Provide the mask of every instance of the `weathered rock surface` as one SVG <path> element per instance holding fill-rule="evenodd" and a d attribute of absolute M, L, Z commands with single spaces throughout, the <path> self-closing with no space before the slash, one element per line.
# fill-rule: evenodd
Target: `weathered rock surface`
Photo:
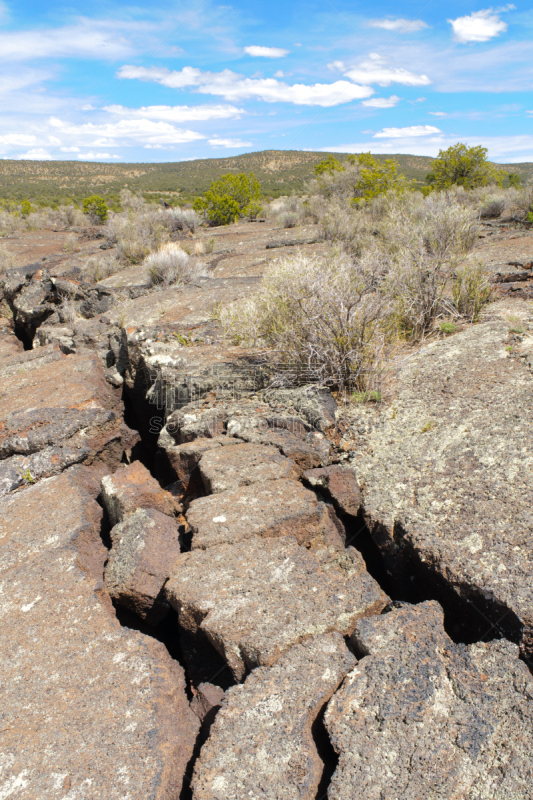
<path fill-rule="evenodd" d="M 332 465 L 327 467 L 309 470 L 303 473 L 303 479 L 314 488 L 319 488 L 328 498 L 339 512 L 354 516 L 358 514 L 361 504 L 361 492 L 354 471 L 348 467 L 339 465 Z"/>
<path fill-rule="evenodd" d="M 106 551 L 99 537 L 102 510 L 94 499 L 99 489 L 94 469 L 76 468 L 55 478 L 48 479 L 0 501 L 0 592 L 2 616 L 0 658 L 2 757 L 1 785 L 4 796 L 30 800 L 58 800 L 62 798 L 121 800 L 165 800 L 179 796 L 184 769 L 192 753 L 198 722 L 187 704 L 182 667 L 172 660 L 162 644 L 137 632 L 121 628 L 113 613 L 98 599 L 104 595 L 101 578 Z"/>
<path fill-rule="evenodd" d="M 188 489 L 191 483 L 198 487 L 203 485 L 202 478 L 198 469 L 198 465 L 203 455 L 211 450 L 226 446 L 235 446 L 237 440 L 231 437 L 223 436 L 219 436 L 212 438 L 200 438 L 178 445 L 165 446 L 165 451 L 171 466 L 183 486 L 184 490 Z"/>
<path fill-rule="evenodd" d="M 353 462 L 364 491 L 364 509 L 374 537 L 389 561 L 389 570 L 397 575 L 402 573 L 402 554 L 410 554 L 443 577 L 459 596 L 470 599 L 471 614 L 477 618 L 481 638 L 495 628 L 521 643 L 529 654 L 533 653 L 533 564 L 530 545 L 533 526 L 533 430 L 527 413 L 533 393 L 533 375 L 526 363 L 533 352 L 533 327 L 522 339 L 513 358 L 513 346 L 508 346 L 510 322 L 497 318 L 498 304 L 491 306 L 492 321 L 473 326 L 445 340 L 431 343 L 412 356 L 399 373 L 396 397 L 369 434 L 360 438 Z M 403 573 L 414 574 L 411 565 Z"/>
<path fill-rule="evenodd" d="M 318 548 L 333 544 L 339 546 L 343 544 L 324 503 L 318 501 L 315 494 L 292 479 L 268 481 L 197 499 L 191 502 L 186 518 L 193 532 L 192 547 L 203 549 L 224 543 L 235 543 L 255 536 L 276 537 L 291 536 L 301 545 Z M 225 448 L 218 452 L 225 453 L 239 448 Z"/>
<path fill-rule="evenodd" d="M 111 531 L 112 546 L 105 572 L 105 585 L 111 597 L 118 603 L 124 606 L 153 625 L 165 616 L 169 608 L 160 593 L 169 575 L 174 561 L 180 553 L 178 526 L 174 519 L 152 508 L 148 509 L 140 508 L 127 516 L 124 521 L 114 526 Z"/>
<path fill-rule="evenodd" d="M 130 449 L 139 437 L 122 422 L 123 406 L 106 382 L 98 359 L 92 354 L 64 356 L 53 347 L 20 353 L 4 361 L 0 369 L 2 380 L 2 393 L 0 400 L 0 458 L 4 459 L 2 472 L 4 489 L 9 491 L 26 481 L 34 482 L 42 478 L 57 474 L 72 464 L 102 462 L 113 468 L 118 465 L 125 449 Z"/>
<path fill-rule="evenodd" d="M 331 548 L 313 553 L 300 546 L 291 537 L 272 539 L 255 536 L 236 544 L 224 544 L 204 550 L 195 550 L 179 555 L 165 590 L 169 602 L 178 612 L 181 626 L 192 632 L 201 629 L 226 660 L 237 680 L 242 678 L 247 670 L 259 665 L 270 666 L 287 649 L 306 637 L 336 630 L 345 635 L 351 633 L 359 617 L 377 613 L 387 604 L 388 598 L 366 571 L 362 556 L 352 548 L 341 550 Z"/>
<path fill-rule="evenodd" d="M 181 507 L 175 498 L 167 491 L 161 488 L 159 484 L 151 475 L 141 462 L 136 461 L 129 465 L 120 467 L 113 475 L 105 476 L 102 480 L 102 499 L 112 525 L 122 522 L 128 515 L 140 508 L 153 509 L 169 516 L 178 516 L 181 511 Z"/>
<path fill-rule="evenodd" d="M 277 447 L 283 455 L 293 460 L 302 470 L 306 470 L 329 464 L 331 459 L 330 446 L 325 436 L 318 432 L 310 432 L 302 436 L 285 429 L 278 427 L 266 430 L 256 429 L 250 429 L 239 423 L 233 426 L 228 423 L 228 433 L 238 436 L 245 441 L 257 444 L 270 445 Z"/>
<path fill-rule="evenodd" d="M 206 491 L 212 494 L 234 490 L 241 487 L 273 480 L 298 478 L 299 471 L 291 460 L 281 455 L 278 449 L 271 446 L 260 446 L 243 443 L 221 449 L 214 449 L 203 455 L 199 466 Z"/>
<path fill-rule="evenodd" d="M 413 800 L 424 797 L 504 800 L 531 797 L 533 774 L 531 751 L 533 744 L 533 682 L 525 664 L 517 659 L 518 648 L 508 642 L 493 642 L 468 646 L 454 644 L 445 634 L 442 623 L 442 611 L 436 602 L 429 602 L 396 610 L 382 616 L 360 621 L 353 637 L 368 655 L 359 662 L 330 702 L 324 719 L 335 750 L 339 753 L 339 762 L 328 791 L 328 800 L 350 800 L 357 796 L 375 800 L 398 798 Z"/>
<path fill-rule="evenodd" d="M 196 765 L 192 784 L 194 800 L 239 800 L 246 797 L 260 797 L 266 800 L 315 800 L 323 766 L 312 737 L 311 727 L 321 708 L 329 699 L 356 660 L 347 648 L 340 633 L 329 633 L 291 647 L 272 667 L 262 667 L 253 671 L 243 684 L 229 689 Z"/>

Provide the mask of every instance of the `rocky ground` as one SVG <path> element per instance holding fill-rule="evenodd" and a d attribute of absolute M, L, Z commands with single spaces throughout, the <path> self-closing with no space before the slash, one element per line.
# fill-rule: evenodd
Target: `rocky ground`
<path fill-rule="evenodd" d="M 383 399 L 377 404 L 341 404 L 326 390 L 269 388 L 269 367 L 262 356 L 226 343 L 215 320 L 215 304 L 253 293 L 269 260 L 296 248 L 319 253 L 325 248 L 313 226 L 282 231 L 267 221 L 214 229 L 215 251 L 199 257 L 205 276 L 185 288 L 150 288 L 142 266 L 119 271 L 98 283 L 87 281 L 84 265 L 103 245 L 97 228 L 76 231 L 76 253 L 62 250 L 69 231 L 30 232 L 4 242 L 18 265 L 3 276 L 0 327 L 0 587 L 1 629 L 0 797 L 28 800 L 282 800 L 347 800 L 359 795 L 374 800 L 520 800 L 533 797 L 533 612 L 531 542 L 533 523 L 533 441 L 529 419 L 533 386 L 533 236 L 504 222 L 484 225 L 477 250 L 498 291 L 481 321 L 402 353 L 383 376 Z"/>

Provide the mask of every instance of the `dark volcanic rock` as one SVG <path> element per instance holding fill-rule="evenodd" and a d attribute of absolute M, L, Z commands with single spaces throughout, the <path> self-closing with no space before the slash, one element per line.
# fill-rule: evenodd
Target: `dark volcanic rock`
<path fill-rule="evenodd" d="M 186 491 L 191 483 L 198 487 L 204 485 L 198 468 L 198 464 L 205 453 L 224 446 L 235 446 L 236 441 L 233 437 L 219 436 L 212 438 L 198 438 L 193 441 L 173 446 L 163 445 L 161 436 L 158 443 L 164 447 L 169 462 Z"/>
<path fill-rule="evenodd" d="M 180 547 L 177 523 L 174 519 L 153 509 L 139 509 L 128 515 L 124 521 L 114 526 L 111 531 L 112 546 L 105 572 L 105 583 L 110 596 L 118 603 L 124 606 L 152 624 L 164 617 L 168 611 L 168 606 L 160 596 L 162 588 L 169 575 L 174 561 L 180 553 Z"/>
<path fill-rule="evenodd" d="M 292 536 L 302 545 L 315 548 L 335 544 L 342 547 L 342 542 L 324 504 L 317 501 L 316 495 L 296 481 L 286 479 L 269 481 L 194 500 L 187 513 L 187 520 L 193 532 L 192 548 L 204 548 L 224 543 L 235 543 L 256 535 L 271 537 Z M 221 453 L 238 448 L 224 448 Z"/>
<path fill-rule="evenodd" d="M 57 800 L 61 798 L 105 798 L 109 800 L 165 800 L 179 796 L 183 773 L 191 755 L 199 723 L 187 704 L 182 667 L 172 660 L 162 644 L 137 632 L 122 628 L 108 607 L 99 600 L 105 597 L 101 579 L 106 552 L 100 538 L 102 510 L 94 499 L 99 490 L 95 469 L 75 468 L 58 477 L 49 479 L 0 501 L 0 591 L 3 615 L 0 637 L 0 663 L 2 751 L 2 792 L 22 800 Z"/>
<path fill-rule="evenodd" d="M 169 516 L 178 516 L 181 511 L 181 507 L 176 499 L 167 491 L 161 488 L 159 484 L 150 474 L 140 461 L 136 461 L 129 465 L 120 467 L 113 475 L 105 476 L 102 480 L 102 499 L 112 524 L 115 525 L 124 520 L 126 516 L 140 508 L 153 509 Z"/>
<path fill-rule="evenodd" d="M 247 670 L 259 665 L 272 665 L 285 650 L 306 637 L 336 630 L 345 635 L 351 633 L 360 617 L 380 612 L 389 600 L 366 571 L 362 556 L 352 548 L 341 550 L 331 548 L 313 553 L 299 546 L 293 538 L 268 539 L 255 536 L 236 544 L 226 544 L 180 554 L 165 590 L 170 603 L 178 612 L 181 624 L 188 632 L 203 631 L 217 650 L 223 655 L 238 681 L 243 677 Z"/>
<path fill-rule="evenodd" d="M 266 800 L 314 800 L 323 768 L 310 729 L 324 703 L 329 699 L 356 660 L 348 650 L 340 633 L 329 633 L 291 647 L 271 668 L 262 667 L 253 671 L 243 684 L 230 688 L 196 764 L 192 785 L 194 800 L 239 800 L 246 797 L 260 797 Z"/>
<path fill-rule="evenodd" d="M 272 480 L 298 477 L 299 471 L 291 460 L 281 455 L 278 449 L 273 447 L 241 443 L 234 446 L 215 449 L 210 451 L 203 455 L 199 466 L 206 492 L 214 494 Z"/>
<path fill-rule="evenodd" d="M 224 697 L 225 692 L 222 688 L 213 684 L 204 682 L 199 684 L 196 693 L 191 702 L 191 709 L 201 721 L 203 725 L 209 726 L 214 719 L 220 707 Z"/>
<path fill-rule="evenodd" d="M 443 630 L 441 608 L 434 601 L 396 610 L 382 616 L 360 621 L 353 636 L 362 652 L 369 654 L 359 662 L 330 702 L 325 717 L 325 723 L 335 749 L 339 754 L 339 762 L 328 791 L 329 800 L 350 800 L 357 796 L 375 800 L 399 798 L 410 800 L 429 797 L 469 800 L 530 798 L 533 779 L 531 752 L 533 745 L 533 682 L 527 668 L 518 658 L 518 648 L 508 642 L 500 641 L 468 646 L 453 644 Z"/>

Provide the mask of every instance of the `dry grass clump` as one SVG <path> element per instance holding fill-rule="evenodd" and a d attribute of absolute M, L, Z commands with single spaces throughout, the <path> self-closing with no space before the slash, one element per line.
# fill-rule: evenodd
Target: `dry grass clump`
<path fill-rule="evenodd" d="M 169 231 L 160 223 L 160 212 L 139 213 L 130 210 L 123 213 L 111 215 L 106 227 L 105 232 L 110 241 L 116 243 L 117 256 L 121 259 L 132 264 L 141 263 L 151 251 L 156 250 L 169 239 Z"/>
<path fill-rule="evenodd" d="M 292 228 L 307 223 L 313 223 L 317 222 L 315 214 L 312 211 L 306 198 L 295 196 L 277 198 L 271 202 L 266 210 L 267 217 L 275 220 L 280 228 Z"/>
<path fill-rule="evenodd" d="M 490 284 L 481 264 L 473 260 L 468 260 L 456 270 L 452 285 L 452 291 L 453 301 L 457 312 L 472 322 L 477 321 L 482 309 L 492 299 L 493 288 Z"/>
<path fill-rule="evenodd" d="M 198 277 L 202 274 L 202 266 L 193 261 L 187 253 L 176 243 L 166 243 L 156 251 L 149 254 L 143 263 L 146 267 L 149 281 L 152 286 L 161 285 L 167 285 L 186 284 Z"/>
<path fill-rule="evenodd" d="M 78 238 L 75 233 L 71 233 L 66 236 L 63 246 L 64 253 L 74 253 L 79 251 L 80 249 Z"/>
<path fill-rule="evenodd" d="M 95 255 L 88 258 L 82 271 L 83 280 L 90 283 L 96 283 L 120 271 L 124 266 L 115 256 L 107 255 Z"/>
<path fill-rule="evenodd" d="M 374 288 L 376 265 L 372 256 L 356 265 L 346 255 L 338 254 L 330 258 L 308 257 L 300 253 L 293 257 L 276 262 L 264 276 L 261 289 L 257 296 L 236 302 L 220 311 L 220 321 L 225 331 L 233 340 L 250 345 L 261 344 L 274 352 L 284 367 L 285 376 L 297 378 L 303 374 L 307 380 L 343 389 L 348 385 L 364 390 L 368 371 L 373 369 L 383 348 L 384 334 L 379 322 L 383 313 L 384 297 Z"/>

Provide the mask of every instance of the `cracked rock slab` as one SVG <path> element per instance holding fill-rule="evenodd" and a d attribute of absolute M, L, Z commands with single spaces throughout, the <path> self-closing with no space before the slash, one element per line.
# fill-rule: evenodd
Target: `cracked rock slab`
<path fill-rule="evenodd" d="M 162 442 L 163 436 L 161 435 L 159 441 L 159 446 L 163 446 L 170 464 L 186 491 L 190 488 L 204 485 L 198 470 L 198 464 L 203 455 L 212 450 L 227 446 L 233 447 L 238 443 L 236 439 L 224 435 L 212 438 L 200 438 L 177 445 L 171 444 Z"/>
<path fill-rule="evenodd" d="M 271 667 L 261 667 L 253 671 L 243 684 L 229 689 L 196 765 L 192 783 L 194 800 L 239 800 L 246 797 L 260 797 L 266 800 L 314 800 L 324 766 L 318 754 L 312 735 L 312 725 L 323 705 L 327 702 L 356 660 L 347 648 L 340 633 L 329 633 L 296 645 L 289 650 Z"/>
<path fill-rule="evenodd" d="M 240 487 L 280 479 L 298 478 L 299 471 L 293 461 L 281 455 L 276 447 L 241 443 L 231 447 L 219 448 L 206 453 L 202 457 L 199 466 L 205 488 L 208 493 L 215 494 L 236 489 Z"/>
<path fill-rule="evenodd" d="M 331 544 L 342 546 L 342 541 L 337 529 L 330 517 L 326 505 L 318 501 L 314 493 L 293 480 L 270 480 L 263 483 L 238 488 L 192 501 L 187 514 L 187 520 L 193 532 L 192 549 L 205 548 L 224 543 L 236 543 L 256 535 L 268 537 L 293 536 L 299 544 L 316 548 Z M 237 450 L 240 446 L 219 451 L 222 455 L 231 450 Z M 235 482 L 235 472 L 230 471 L 230 481 Z M 261 472 L 261 461 L 255 474 L 259 476 Z"/>
<path fill-rule="evenodd" d="M 141 508 L 151 508 L 169 516 L 177 516 L 181 511 L 181 507 L 172 494 L 162 488 L 140 461 L 135 461 L 129 465 L 120 467 L 113 475 L 105 476 L 102 480 L 102 499 L 112 524 L 115 525 L 124 520 L 126 516 Z"/>
<path fill-rule="evenodd" d="M 0 500 L 0 664 L 1 794 L 21 800 L 101 799 L 112 800 L 166 800 L 179 796 L 183 773 L 192 754 L 199 723 L 187 704 L 183 669 L 170 656 L 162 644 L 138 632 L 121 627 L 112 610 L 101 580 L 106 552 L 100 538 L 102 510 L 95 499 L 100 485 L 94 469 L 75 467 L 55 478 L 50 478 Z"/>
<path fill-rule="evenodd" d="M 376 618 L 359 621 L 353 636 L 361 652 L 368 653 L 348 675 L 338 692 L 330 701 L 325 716 L 325 724 L 340 759 L 328 791 L 328 800 L 350 800 L 361 796 L 368 800 L 418 800 L 425 797 L 465 800 L 505 800 L 531 797 L 533 774 L 531 751 L 533 744 L 533 681 L 524 663 L 518 659 L 518 648 L 505 640 L 469 646 L 454 644 L 444 632 L 442 610 L 436 602 L 426 602 L 416 606 L 406 606 Z"/>
<path fill-rule="evenodd" d="M 235 544 L 224 544 L 204 550 L 195 550 L 179 555 L 165 590 L 169 602 L 178 612 L 181 625 L 190 632 L 201 630 L 225 659 L 237 680 L 241 680 L 248 670 L 260 665 L 271 666 L 283 652 L 306 637 L 336 631 L 346 635 L 352 633 L 358 619 L 364 616 L 379 613 L 390 600 L 366 571 L 362 556 L 352 548 L 341 550 L 332 547 L 313 553 L 302 547 L 291 537 L 272 539 L 255 536 Z"/>
<path fill-rule="evenodd" d="M 519 640 L 528 655 L 533 654 L 533 562 L 531 556 L 531 536 L 533 528 L 533 432 L 529 412 L 533 390 L 533 375 L 526 357 L 533 341 L 533 326 L 523 319 L 524 334 L 520 352 L 509 352 L 509 320 L 498 318 L 500 303 L 489 307 L 493 320 L 473 326 L 446 339 L 426 345 L 410 358 L 397 375 L 396 397 L 375 422 L 372 430 L 359 441 L 353 464 L 364 490 L 364 508 L 371 532 L 388 561 L 389 571 L 399 573 L 402 553 L 413 554 L 447 582 L 459 597 L 470 599 L 472 615 L 478 617 L 480 637 L 490 630 L 502 630 L 507 638 Z"/>
<path fill-rule="evenodd" d="M 118 603 L 124 606 L 152 624 L 156 623 L 168 613 L 168 606 L 160 596 L 162 588 L 169 575 L 173 562 L 180 553 L 179 533 L 176 521 L 170 517 L 153 509 L 137 509 L 122 522 L 114 526 L 111 531 L 112 546 L 105 572 L 105 585 L 111 597 Z"/>

